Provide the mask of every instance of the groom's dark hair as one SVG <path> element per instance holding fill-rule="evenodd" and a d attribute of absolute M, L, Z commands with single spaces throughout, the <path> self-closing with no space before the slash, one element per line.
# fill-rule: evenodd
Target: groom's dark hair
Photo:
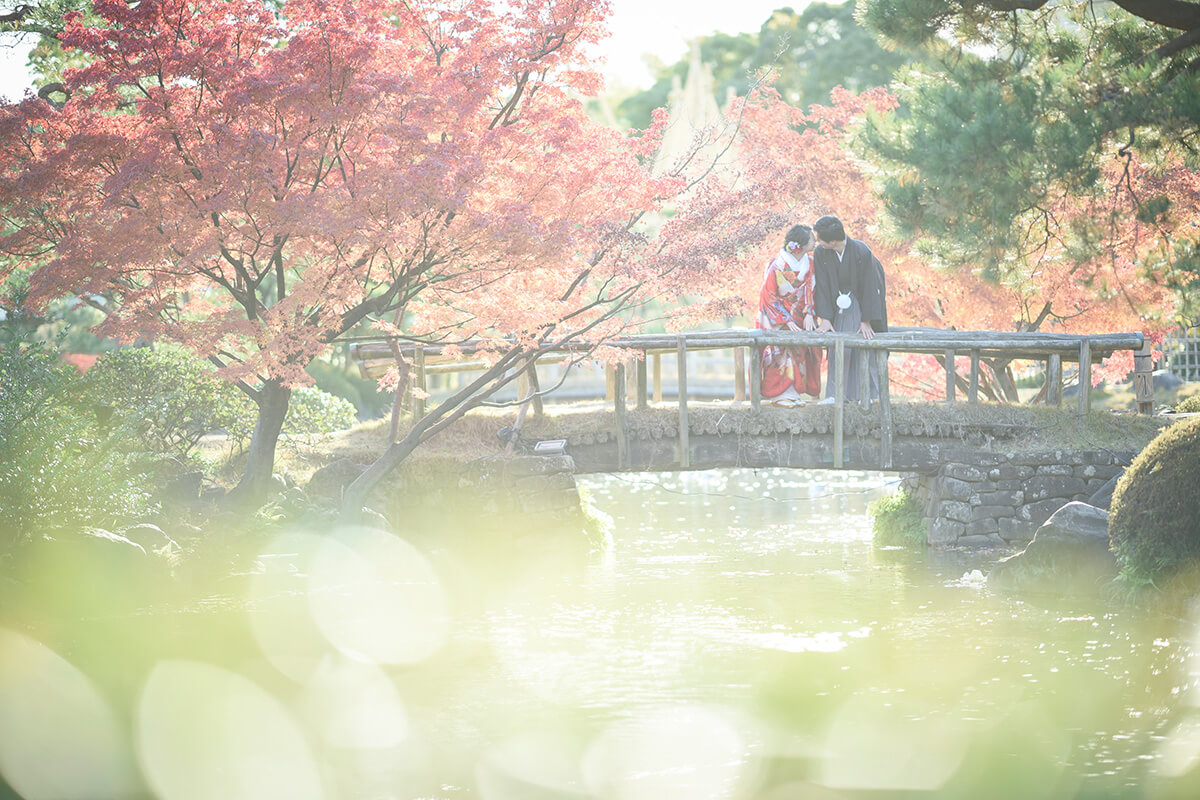
<path fill-rule="evenodd" d="M 813 225 L 813 229 L 819 239 L 828 242 L 835 242 L 845 240 L 846 236 L 844 228 L 841 221 L 837 217 L 830 215 L 826 215 L 819 218 Z"/>

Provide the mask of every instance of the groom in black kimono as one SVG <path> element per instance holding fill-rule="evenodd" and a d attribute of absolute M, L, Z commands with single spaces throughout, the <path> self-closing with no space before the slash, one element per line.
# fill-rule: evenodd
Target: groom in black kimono
<path fill-rule="evenodd" d="M 867 339 L 887 330 L 886 285 L 882 265 L 865 243 L 847 238 L 841 220 L 827 214 L 814 223 L 813 230 L 818 246 L 813 254 L 815 273 L 815 312 L 819 322 L 817 330 L 859 334 Z M 859 399 L 859 361 L 865 353 L 858 349 L 848 349 L 846 356 L 846 399 L 853 402 Z M 878 398 L 877 353 L 870 351 L 870 395 L 872 399 Z M 833 402 L 834 382 L 827 375 L 825 403 Z"/>

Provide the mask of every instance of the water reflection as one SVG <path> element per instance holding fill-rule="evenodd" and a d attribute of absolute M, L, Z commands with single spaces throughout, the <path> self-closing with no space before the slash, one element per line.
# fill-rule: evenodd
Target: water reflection
<path fill-rule="evenodd" d="M 992 594 L 980 579 L 990 564 L 968 553 L 917 555 L 873 547 L 865 507 L 895 480 L 884 475 L 756 471 L 722 472 L 600 477 L 587 480 L 596 504 L 615 521 L 615 547 L 611 556 L 578 571 L 527 576 L 505 588 L 459 629 L 486 654 L 447 706 L 430 711 L 430 725 L 449 715 L 476 720 L 480 744 L 518 734 L 529 723 L 565 725 L 576 736 L 609 737 L 697 707 L 729 721 L 744 751 L 732 796 L 767 796 L 782 786 L 854 794 L 887 792 L 974 796 L 986 786 L 995 795 L 1048 797 L 1135 792 L 1149 779 L 1162 792 L 1193 782 L 1165 783 L 1153 767 L 1162 755 L 1173 775 L 1191 775 L 1200 745 L 1199 727 L 1176 723 L 1190 648 L 1176 621 L 1115 613 L 1077 602 L 1044 603 Z M 633 789 L 587 784 L 599 796 L 642 796 Z"/>
<path fill-rule="evenodd" d="M 873 547 L 866 507 L 896 480 L 879 474 L 747 470 L 587 478 L 585 487 L 613 525 L 614 547 L 592 557 L 554 544 L 563 531 L 524 531 L 517 547 L 499 519 L 454 538 L 445 524 L 405 529 L 403 538 L 359 527 L 330 533 L 292 532 L 267 544 L 273 554 L 238 596 L 217 598 L 177 616 L 148 614 L 83 620 L 89 638 L 50 645 L 0 627 L 0 771 L 23 797 L 206 797 L 755 799 L 859 797 L 1192 797 L 1200 795 L 1200 695 L 1195 622 L 1111 610 L 1087 601 L 1051 601 L 992 594 L 981 579 L 997 554 L 919 553 Z"/>

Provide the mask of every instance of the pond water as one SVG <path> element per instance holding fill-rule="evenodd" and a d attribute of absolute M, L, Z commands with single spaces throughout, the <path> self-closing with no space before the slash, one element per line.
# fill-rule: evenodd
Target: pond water
<path fill-rule="evenodd" d="M 733 471 L 581 477 L 596 510 L 611 517 L 612 547 L 600 556 L 548 545 L 545 532 L 511 530 L 499 519 L 482 531 L 426 531 L 415 547 L 394 536 L 361 529 L 331 535 L 294 531 L 264 545 L 263 570 L 199 609 L 88 621 L 89 643 L 67 645 L 0 628 L 0 772 L 24 797 L 295 798 L 617 798 L 624 800 L 880 797 L 1200 797 L 1200 715 L 1193 621 L 1108 609 L 1096 602 L 996 595 L 978 578 L 1001 553 L 910 552 L 873 546 L 866 504 L 892 489 L 896 477 L 869 472 Z"/>
<path fill-rule="evenodd" d="M 1036 600 L 993 594 L 979 578 L 1002 553 L 914 553 L 872 545 L 867 503 L 893 489 L 896 478 L 874 473 L 733 470 L 582 478 L 597 508 L 613 518 L 614 548 L 605 556 L 578 568 L 555 569 L 535 559 L 499 578 L 488 569 L 465 569 L 473 600 L 454 635 L 462 660 L 441 666 L 424 688 L 435 702 L 412 707 L 435 749 L 469 779 L 444 785 L 445 793 L 499 797 L 560 796 L 642 798 L 905 796 L 978 797 L 1197 796 L 1200 719 L 1194 708 L 1192 626 L 1181 620 L 1111 612 L 1095 601 Z"/>

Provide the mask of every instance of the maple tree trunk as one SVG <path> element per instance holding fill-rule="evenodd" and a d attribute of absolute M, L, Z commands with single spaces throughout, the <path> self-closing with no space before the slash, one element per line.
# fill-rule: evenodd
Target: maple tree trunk
<path fill-rule="evenodd" d="M 416 449 L 420 442 L 419 436 L 410 433 L 405 438 L 390 445 L 384 453 L 344 490 L 340 512 L 340 517 L 344 523 L 357 523 L 360 518 L 368 496 L 375 486 Z"/>
<path fill-rule="evenodd" d="M 267 496 L 274 465 L 276 447 L 288 408 L 291 389 L 275 381 L 269 381 L 263 385 L 257 398 L 258 415 L 248 452 L 245 471 L 239 483 L 230 493 L 230 499 L 238 506 L 253 506 L 261 504 Z"/>
<path fill-rule="evenodd" d="M 511 350 L 481 375 L 451 397 L 445 400 L 414 424 L 403 439 L 389 445 L 382 455 L 344 490 L 340 512 L 342 523 L 353 524 L 359 521 L 368 496 L 378 483 L 400 464 L 425 440 L 459 419 L 482 400 L 516 378 L 531 361 L 513 371 L 509 377 L 505 377 L 519 354 L 520 348 Z"/>

